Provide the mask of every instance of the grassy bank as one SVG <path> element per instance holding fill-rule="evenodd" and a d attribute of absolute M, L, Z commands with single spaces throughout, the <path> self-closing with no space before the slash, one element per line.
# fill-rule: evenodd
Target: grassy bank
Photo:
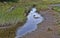
<path fill-rule="evenodd" d="M 11 23 L 16 23 L 18 21 L 23 21 L 25 17 L 24 15 L 24 11 L 25 9 L 24 8 L 19 6 L 14 9 L 10 12 L 9 10 L 7 13 L 7 9 L 8 11 L 10 7 L 11 9 L 12 5 L 15 5 L 13 4 L 8 5 L 10 4 L 4 4 L 0 6 L 0 24 Z"/>
<path fill-rule="evenodd" d="M 9 3 L 3 4 L 5 3 L 0 3 L 0 25 L 7 24 L 10 24 L 8 23 L 13 24 L 17 23 L 19 24 L 13 25 L 11 26 L 13 27 L 6 29 L 8 28 L 4 29 L 0 29 L 0 38 L 14 38 L 15 34 L 16 28 L 22 25 L 23 25 L 24 21 L 25 23 L 26 16 L 24 16 L 25 12 L 25 8 L 19 5 L 20 6 L 18 6 L 10 12 L 8 11 L 7 13 L 7 10 L 10 10 L 8 9 L 15 5 L 17 5 L 17 3 Z M 18 23 L 18 22 L 19 22 L 20 23 Z M 8 26 L 9 26 L 10 25 L 8 25 Z"/>
<path fill-rule="evenodd" d="M 53 10 L 59 12 L 60 12 L 60 7 L 59 6 L 55 6 L 54 8 L 53 6 Z"/>

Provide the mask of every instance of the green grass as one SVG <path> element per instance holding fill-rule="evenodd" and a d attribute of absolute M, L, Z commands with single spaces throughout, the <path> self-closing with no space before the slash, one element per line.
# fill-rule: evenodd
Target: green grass
<path fill-rule="evenodd" d="M 60 3 L 60 0 L 41 0 L 45 3 L 43 4 L 56 4 Z"/>
<path fill-rule="evenodd" d="M 60 12 L 60 7 L 56 6 L 52 8 L 54 9 L 52 10 L 58 11 L 56 12 Z"/>
<path fill-rule="evenodd" d="M 24 14 L 25 14 L 24 11 L 25 9 L 24 8 L 19 6 L 11 12 L 6 12 L 7 10 L 8 9 L 12 6 L 10 5 L 6 5 L 8 4 L 1 6 L 0 5 L 1 10 L 0 8 L 0 24 L 10 23 L 14 23 L 18 21 L 23 21 L 25 17 Z"/>
<path fill-rule="evenodd" d="M 0 38 L 14 38 L 15 36 L 15 32 L 17 27 L 21 26 L 24 22 L 26 18 L 26 16 L 24 16 L 25 12 L 25 8 L 21 6 L 20 5 L 15 8 L 17 9 L 15 9 L 10 12 L 6 12 L 8 9 L 14 5 L 18 4 L 16 3 L 11 3 L 3 4 L 5 3 L 0 3 L 0 24 L 4 24 L 7 23 L 8 24 L 9 23 L 14 24 L 19 22 L 21 23 L 17 24 L 10 28 L 6 29 L 0 29 Z"/>

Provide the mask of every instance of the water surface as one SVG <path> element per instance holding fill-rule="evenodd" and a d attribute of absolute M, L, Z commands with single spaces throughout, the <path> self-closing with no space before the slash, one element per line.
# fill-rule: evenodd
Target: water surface
<path fill-rule="evenodd" d="M 26 34 L 36 30 L 37 28 L 37 24 L 41 23 L 44 19 L 40 14 L 37 14 L 39 13 L 35 11 L 38 10 L 36 8 L 32 8 L 32 9 L 29 14 L 28 14 L 26 23 L 21 27 L 18 28 L 16 32 L 16 38 L 21 37 Z"/>

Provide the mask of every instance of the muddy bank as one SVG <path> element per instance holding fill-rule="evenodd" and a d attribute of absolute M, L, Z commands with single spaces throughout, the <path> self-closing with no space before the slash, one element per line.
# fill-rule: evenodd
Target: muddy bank
<path fill-rule="evenodd" d="M 43 23 L 42 21 L 42 23 L 38 25 L 38 29 L 35 31 L 28 34 L 27 34 L 23 37 L 21 38 L 60 38 L 59 34 L 58 36 L 58 31 L 60 28 L 60 27 L 56 25 L 56 19 L 57 21 L 56 16 L 58 13 L 52 10 L 47 10 L 45 11 L 40 11 L 40 15 L 41 13 L 45 19 Z"/>
<path fill-rule="evenodd" d="M 0 38 L 14 38 L 15 36 L 15 32 L 18 27 L 22 26 L 25 22 L 18 22 L 17 24 L 9 28 L 0 29 Z"/>
<path fill-rule="evenodd" d="M 24 24 L 25 21 L 24 22 L 17 22 L 17 23 L 11 24 L 11 23 L 0 24 L 0 29 L 4 29 L 7 28 L 8 29 L 9 28 L 15 27 L 16 25 L 19 26 L 20 24 Z M 25 19 L 26 20 L 26 19 Z M 22 26 L 22 25 L 21 26 Z"/>

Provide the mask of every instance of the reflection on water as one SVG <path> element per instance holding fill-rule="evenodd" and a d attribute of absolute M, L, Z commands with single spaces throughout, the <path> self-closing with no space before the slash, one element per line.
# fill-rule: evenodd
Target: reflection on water
<path fill-rule="evenodd" d="M 26 22 L 22 27 L 17 29 L 16 34 L 16 38 L 21 37 L 26 34 L 36 30 L 37 28 L 37 24 L 41 23 L 44 19 L 43 18 L 41 15 L 36 12 L 36 8 L 32 8 L 32 9 L 27 17 L 27 21 Z"/>

